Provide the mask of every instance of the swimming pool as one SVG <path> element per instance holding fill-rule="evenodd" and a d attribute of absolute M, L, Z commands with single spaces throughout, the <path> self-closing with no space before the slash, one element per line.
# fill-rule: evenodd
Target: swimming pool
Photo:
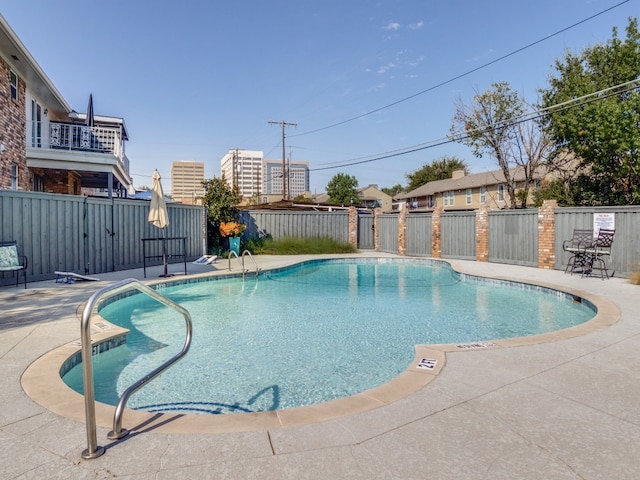
<path fill-rule="evenodd" d="M 456 273 L 445 262 L 387 259 L 314 261 L 268 273 L 258 279 L 222 279 L 162 286 L 161 292 L 186 307 L 194 319 L 194 337 L 192 349 L 184 359 L 131 397 L 128 407 L 153 411 L 200 413 L 250 412 L 297 407 L 353 395 L 391 380 L 405 370 L 414 357 L 415 344 L 471 342 L 534 335 L 583 323 L 596 314 L 588 304 L 575 302 L 571 295 L 523 284 L 487 280 Z M 131 330 L 126 344 L 93 357 L 97 400 L 114 405 L 121 391 L 182 348 L 184 322 L 171 312 L 136 294 L 105 305 L 99 312 L 106 319 Z M 64 377 L 66 383 L 81 392 L 81 367 L 72 368 Z"/>

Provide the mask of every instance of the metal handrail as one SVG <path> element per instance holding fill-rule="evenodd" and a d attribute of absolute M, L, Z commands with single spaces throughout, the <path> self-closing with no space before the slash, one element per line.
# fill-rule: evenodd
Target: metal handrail
<path fill-rule="evenodd" d="M 228 261 L 228 269 L 231 270 L 231 260 L 234 255 L 238 260 L 239 262 L 240 260 L 240 259 L 238 255 L 234 250 L 230 250 L 229 252 Z M 242 272 L 244 275 L 244 267 L 243 263 L 241 263 Z"/>
<path fill-rule="evenodd" d="M 92 363 L 92 348 L 89 324 L 93 310 L 101 297 L 107 293 L 134 288 L 166 306 L 175 310 L 184 316 L 187 329 L 185 342 L 181 351 L 176 355 L 135 383 L 126 390 L 119 399 L 114 415 L 114 428 L 108 435 L 108 439 L 118 439 L 127 435 L 128 431 L 121 428 L 122 416 L 128 399 L 132 394 L 186 354 L 191 344 L 192 330 L 191 316 L 186 309 L 137 280 L 129 278 L 103 288 L 94 293 L 87 302 L 82 315 L 81 328 L 81 352 L 83 368 L 83 381 L 87 430 L 87 449 L 82 452 L 82 457 L 86 459 L 96 458 L 102 455 L 105 451 L 104 447 L 97 445 L 95 409 L 95 398 Z"/>
<path fill-rule="evenodd" d="M 248 255 L 249 257 L 252 261 L 254 265 L 256 272 L 256 276 L 259 276 L 259 269 L 257 264 L 250 251 L 248 250 L 244 250 L 242 254 L 242 259 L 243 273 L 243 275 L 245 271 L 244 262 L 245 255 Z"/>

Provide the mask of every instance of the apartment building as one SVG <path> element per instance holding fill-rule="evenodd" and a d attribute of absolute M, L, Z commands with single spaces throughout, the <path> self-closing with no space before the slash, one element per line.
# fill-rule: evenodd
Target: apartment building
<path fill-rule="evenodd" d="M 0 14 L 0 188 L 80 195 L 104 190 L 108 196 L 116 195 L 125 196 L 134 191 L 129 171 L 129 161 L 125 154 L 124 144 L 128 139 L 128 132 L 123 118 L 93 115 L 93 98 L 89 98 L 86 114 L 77 113 L 66 101 L 3 17 Z"/>
<path fill-rule="evenodd" d="M 287 199 L 292 199 L 309 192 L 310 187 L 309 172 L 309 162 L 305 161 L 286 161 L 283 174 L 283 164 L 282 160 L 263 160 L 263 195 L 280 195 L 280 199 L 284 193 Z"/>
<path fill-rule="evenodd" d="M 225 179 L 229 186 L 237 188 L 241 196 L 246 200 L 253 198 L 258 198 L 262 190 L 262 171 L 263 151 L 257 151 L 238 149 L 232 149 L 221 159 L 221 174 Z"/>
<path fill-rule="evenodd" d="M 485 204 L 490 209 L 501 209 L 508 208 L 510 201 L 503 172 L 499 170 L 466 175 L 464 170 L 453 171 L 452 178 L 430 182 L 412 191 L 394 196 L 394 209 L 406 207 L 412 209 L 431 211 L 437 207 L 447 210 L 474 210 Z M 510 175 L 515 184 L 517 194 L 524 184 L 525 175 L 522 167 L 511 169 Z M 541 168 L 534 174 L 534 184 L 529 187 L 539 187 L 547 172 Z M 531 191 L 527 203 L 532 205 Z"/>
<path fill-rule="evenodd" d="M 172 162 L 171 171 L 171 193 L 173 201 L 188 204 L 202 204 L 202 200 L 204 193 L 203 181 L 205 180 L 205 163 L 186 160 Z"/>

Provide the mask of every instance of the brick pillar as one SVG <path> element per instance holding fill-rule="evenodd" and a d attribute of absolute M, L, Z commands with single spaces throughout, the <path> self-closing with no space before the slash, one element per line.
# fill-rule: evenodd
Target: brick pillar
<path fill-rule="evenodd" d="M 489 229 L 488 210 L 484 203 L 476 212 L 476 260 L 480 262 L 488 262 L 489 250 Z"/>
<path fill-rule="evenodd" d="M 348 242 L 352 245 L 357 248 L 358 246 L 358 215 L 356 207 L 351 206 L 348 210 Z"/>
<path fill-rule="evenodd" d="M 382 211 L 383 210 L 379 207 L 374 209 L 374 251 L 379 252 L 379 217 Z"/>
<path fill-rule="evenodd" d="M 538 210 L 538 268 L 549 269 L 553 269 L 555 265 L 555 220 L 554 211 L 557 206 L 557 200 L 545 200 L 542 205 Z"/>
<path fill-rule="evenodd" d="M 407 244 L 406 234 L 407 208 L 404 208 L 400 210 L 398 217 L 398 255 L 402 256 L 406 256 L 407 249 L 406 242 Z"/>
<path fill-rule="evenodd" d="M 433 211 L 432 216 L 431 255 L 434 258 L 441 258 L 441 216 L 442 210 L 440 207 L 436 207 Z"/>

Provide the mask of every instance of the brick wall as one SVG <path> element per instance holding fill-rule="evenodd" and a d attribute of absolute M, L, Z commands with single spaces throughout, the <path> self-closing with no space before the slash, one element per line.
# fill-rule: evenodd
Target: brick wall
<path fill-rule="evenodd" d="M 399 213 L 398 218 L 398 255 L 406 256 L 407 250 L 407 240 L 406 236 L 407 220 L 407 208 L 403 208 Z"/>
<path fill-rule="evenodd" d="M 432 244 L 431 249 L 433 258 L 441 258 L 441 219 L 442 207 L 437 207 L 433 210 L 432 217 L 432 236 L 431 240 Z"/>
<path fill-rule="evenodd" d="M 74 171 L 60 170 L 48 170 L 45 179 L 45 191 L 52 193 L 77 195 L 81 195 L 81 178 L 79 174 Z"/>
<path fill-rule="evenodd" d="M 488 210 L 485 204 L 476 211 L 476 261 L 488 262 L 489 254 L 489 223 Z"/>
<path fill-rule="evenodd" d="M 20 77 L 18 81 L 18 101 L 12 99 L 11 95 L 10 74 L 10 67 L 0 56 L 0 144 L 4 145 L 5 151 L 0 154 L 0 189 L 11 189 L 11 167 L 14 162 L 18 167 L 18 188 L 31 191 L 30 176 L 26 166 L 26 130 L 25 83 Z"/>
<path fill-rule="evenodd" d="M 349 228 L 348 235 L 348 239 L 349 243 L 357 248 L 358 244 L 358 215 L 356 207 L 349 207 L 348 214 L 349 212 L 348 227 Z"/>
<path fill-rule="evenodd" d="M 555 220 L 554 211 L 557 206 L 557 200 L 545 200 L 542 205 L 538 210 L 538 268 L 549 269 L 553 269 L 555 264 Z"/>

